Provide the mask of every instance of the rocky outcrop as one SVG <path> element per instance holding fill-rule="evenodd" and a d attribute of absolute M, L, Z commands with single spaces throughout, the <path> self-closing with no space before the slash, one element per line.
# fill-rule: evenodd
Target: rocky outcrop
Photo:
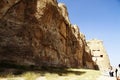
<path fill-rule="evenodd" d="M 103 41 L 95 39 L 94 39 L 87 41 L 87 43 L 91 51 L 92 57 L 93 62 L 94 60 L 94 65 L 96 66 L 96 70 L 97 69 L 103 70 L 101 71 L 108 70 L 110 67 L 110 61 L 104 46 L 103 45 Z M 98 67 L 97 68 L 97 66 L 98 66 Z"/>
<path fill-rule="evenodd" d="M 81 61 L 83 62 L 81 62 L 85 68 L 90 68 L 94 69 L 94 66 L 93 61 L 91 57 L 92 57 L 91 54 L 90 48 L 88 46 L 86 42 L 85 35 L 80 32 L 78 26 L 76 25 L 72 25 L 72 29 L 73 33 L 75 36 L 78 42 L 77 44 L 80 46 L 78 49 L 76 49 L 78 55 L 76 55 L 81 57 Z M 71 39 L 72 41 L 72 38 Z M 71 45 L 71 47 L 72 47 L 72 46 Z"/>
<path fill-rule="evenodd" d="M 90 51 L 86 43 L 86 41 L 84 35 L 80 33 L 78 27 L 74 25 L 71 25 L 68 16 L 67 9 L 64 4 L 58 4 L 56 0 L 0 0 L 0 51 L 0 62 L 7 61 L 5 62 L 10 62 L 21 65 L 30 65 L 43 66 L 64 67 L 81 67 L 94 68 L 93 65 L 92 59 L 90 53 L 89 54 Z"/>

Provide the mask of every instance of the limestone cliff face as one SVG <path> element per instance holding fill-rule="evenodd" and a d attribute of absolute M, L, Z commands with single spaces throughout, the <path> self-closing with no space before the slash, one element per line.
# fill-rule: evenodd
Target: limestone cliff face
<path fill-rule="evenodd" d="M 103 45 L 103 42 L 100 40 L 95 39 L 87 41 L 87 43 L 90 48 L 92 56 L 92 60 L 93 60 L 95 65 L 98 66 L 98 69 L 103 70 L 108 70 L 110 67 L 110 63 L 109 58 L 105 49 Z"/>
<path fill-rule="evenodd" d="M 5 61 L 11 62 L 16 64 L 27 65 L 47 66 L 62 67 L 81 67 L 85 66 L 88 68 L 94 68 L 93 65 L 91 56 L 89 52 L 90 52 L 85 40 L 84 35 L 80 33 L 78 27 L 70 24 L 70 22 L 68 16 L 67 9 L 64 4 L 58 4 L 56 0 L 0 0 L 0 62 Z"/>

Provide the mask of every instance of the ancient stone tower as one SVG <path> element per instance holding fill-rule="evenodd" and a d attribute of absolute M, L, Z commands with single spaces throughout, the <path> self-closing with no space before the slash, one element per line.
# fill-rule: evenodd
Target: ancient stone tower
<path fill-rule="evenodd" d="M 95 39 L 93 39 L 88 41 L 87 42 L 88 46 L 89 46 L 91 51 L 92 59 L 93 60 L 96 67 L 97 68 L 95 69 L 106 70 L 110 67 L 110 63 L 109 58 L 103 45 L 103 41 Z"/>

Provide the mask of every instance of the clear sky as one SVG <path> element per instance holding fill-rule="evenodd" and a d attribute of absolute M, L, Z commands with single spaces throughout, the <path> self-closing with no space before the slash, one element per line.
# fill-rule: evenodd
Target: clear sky
<path fill-rule="evenodd" d="M 81 32 L 85 34 L 87 40 L 95 38 L 98 39 L 102 40 L 104 44 L 104 46 L 107 52 L 110 59 L 111 64 L 112 66 L 116 66 L 116 65 L 120 64 L 120 32 L 120 0 L 58 0 L 58 2 L 60 2 L 65 3 L 65 4 L 67 7 L 69 15 L 69 18 L 72 24 L 76 24 L 78 25 Z"/>

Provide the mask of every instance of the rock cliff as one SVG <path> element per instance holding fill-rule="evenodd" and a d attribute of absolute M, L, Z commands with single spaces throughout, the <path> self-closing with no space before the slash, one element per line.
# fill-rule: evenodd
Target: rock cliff
<path fill-rule="evenodd" d="M 22 65 L 29 65 L 42 66 L 63 67 L 77 67 L 75 68 L 81 67 L 94 68 L 92 58 L 90 53 L 90 49 L 88 47 L 86 42 L 85 37 L 82 33 L 80 33 L 78 28 L 76 25 L 72 25 L 68 17 L 67 9 L 64 4 L 59 3 L 59 5 L 56 0 L 0 0 L 0 63 L 3 62 L 7 62 Z"/>

